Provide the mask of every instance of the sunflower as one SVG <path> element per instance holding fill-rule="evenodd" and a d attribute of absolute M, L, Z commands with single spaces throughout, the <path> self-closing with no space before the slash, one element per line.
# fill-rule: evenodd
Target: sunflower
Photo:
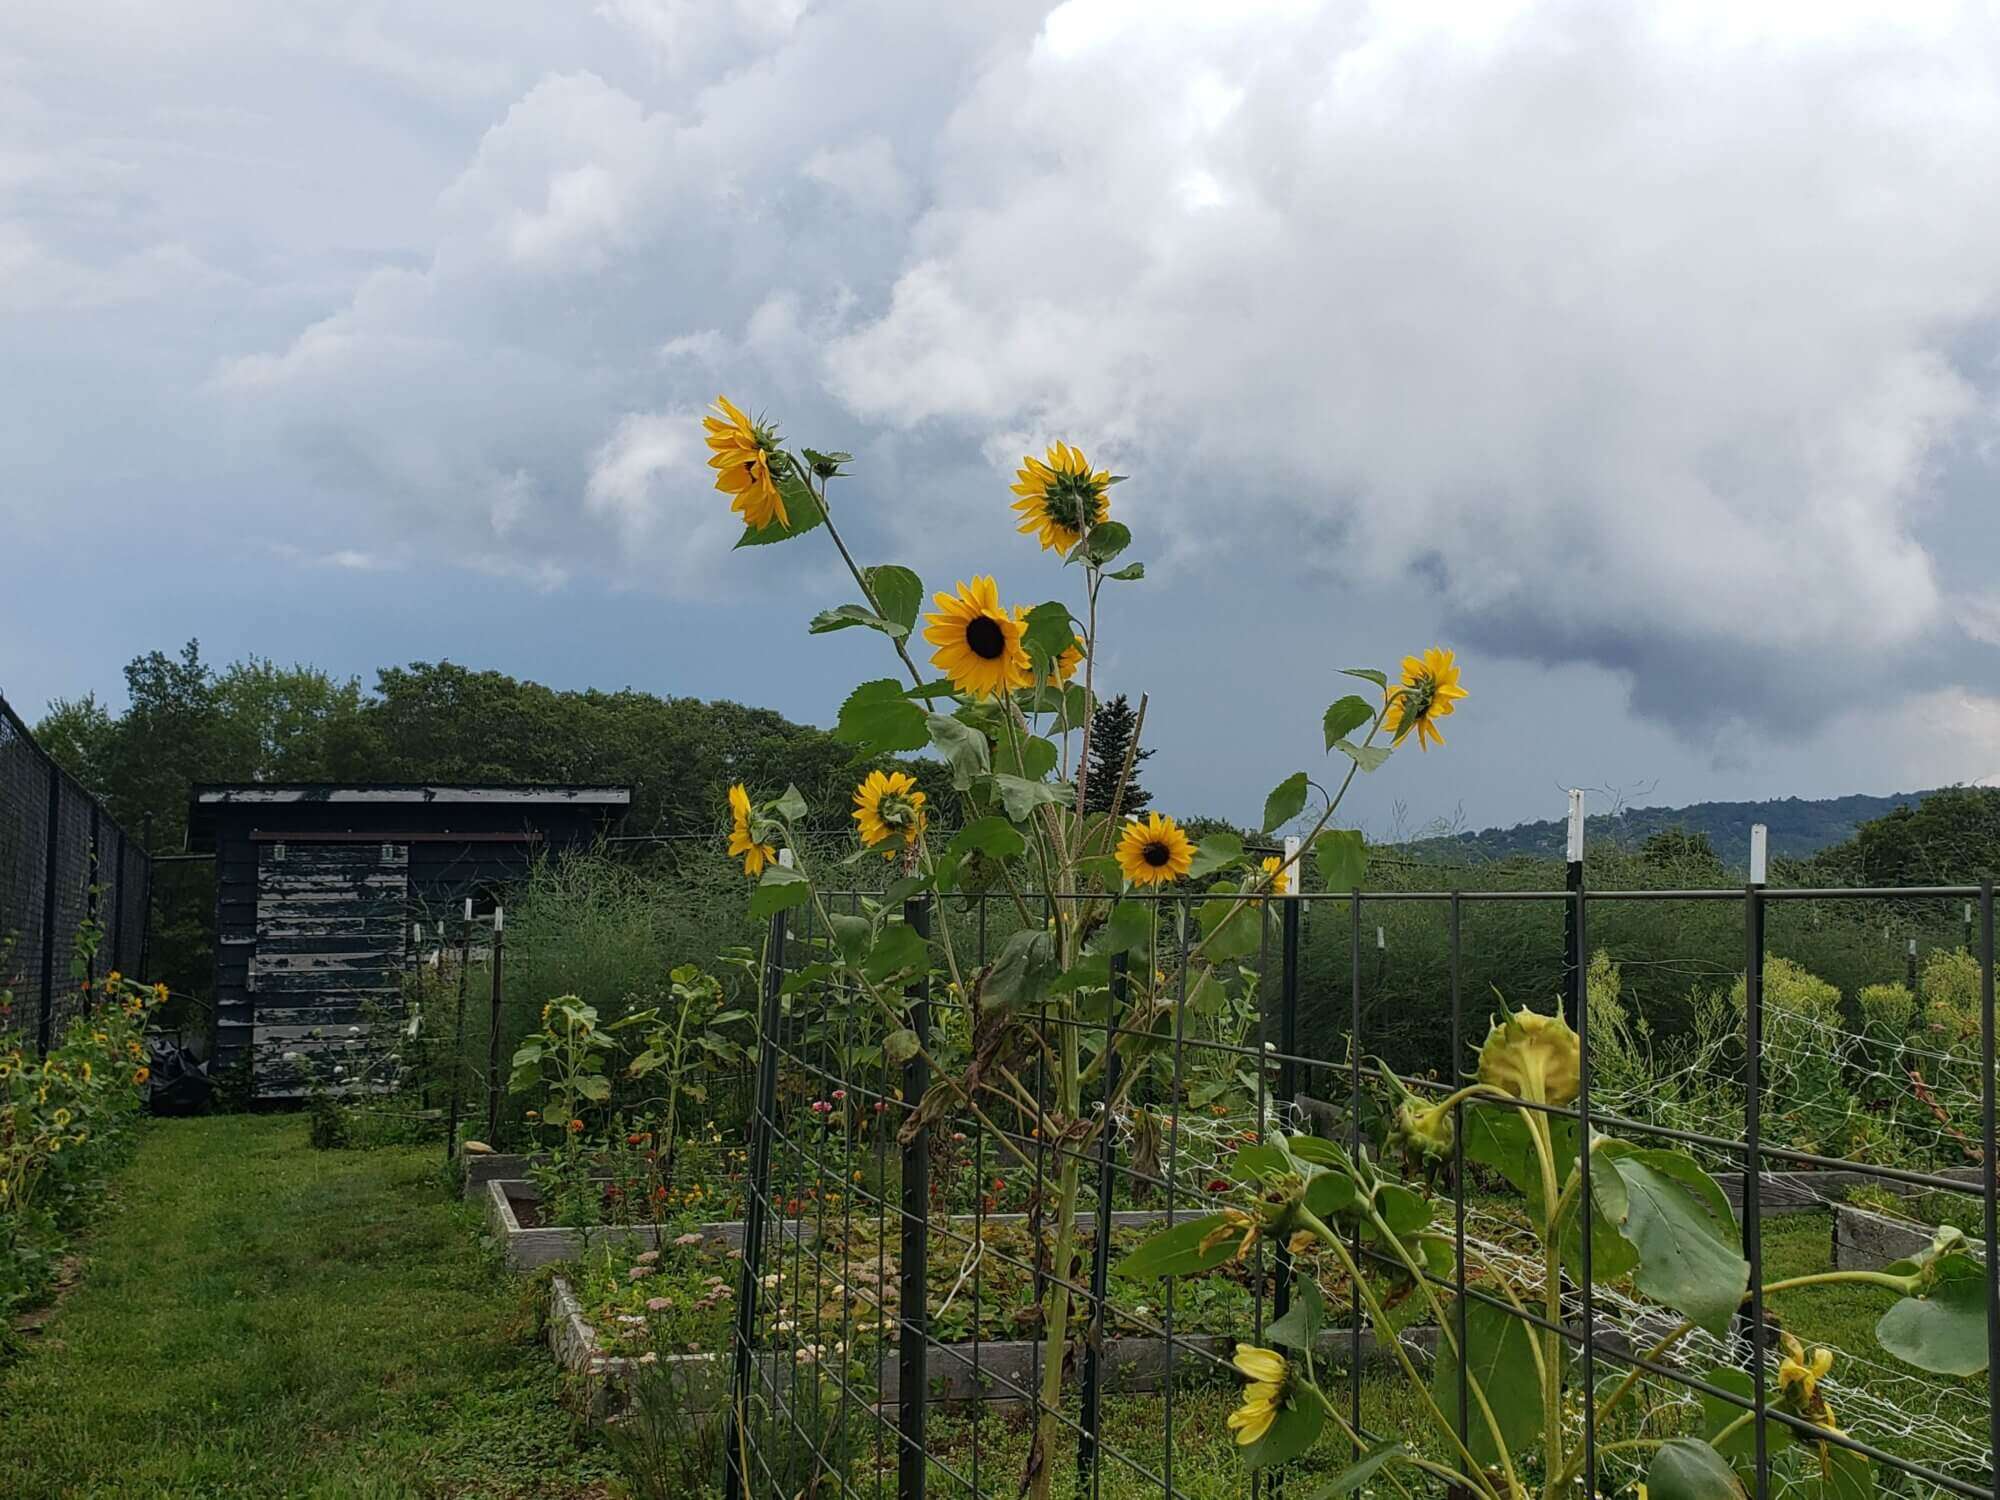
<path fill-rule="evenodd" d="M 760 876 L 766 866 L 776 860 L 773 847 L 756 840 L 751 831 L 751 806 L 745 786 L 739 782 L 728 789 L 728 798 L 732 819 L 732 828 L 727 851 L 730 857 L 742 857 L 746 875 L 754 879 Z"/>
<path fill-rule="evenodd" d="M 1043 549 L 1067 553 L 1078 543 L 1087 528 L 1105 520 L 1108 514 L 1108 488 L 1116 479 L 1106 471 L 1092 471 L 1081 450 L 1058 442 L 1049 447 L 1044 461 L 1025 456 L 1012 490 L 1019 498 L 1011 506 L 1024 517 L 1017 531 L 1038 536 Z"/>
<path fill-rule="evenodd" d="M 1441 745 L 1445 743 L 1435 721 L 1452 714 L 1456 701 L 1468 695 L 1459 685 L 1459 673 L 1452 650 L 1429 647 L 1420 658 L 1413 656 L 1404 658 L 1402 682 L 1387 689 L 1385 722 L 1398 744 L 1414 729 L 1421 749 L 1428 749 L 1427 739 Z"/>
<path fill-rule="evenodd" d="M 898 851 L 914 844 L 926 825 L 925 796 L 912 776 L 900 771 L 887 773 L 872 771 L 853 793 L 855 808 L 852 814 L 864 845 L 872 848 L 880 845 L 884 858 L 893 858 Z"/>
<path fill-rule="evenodd" d="M 1153 812 L 1143 821 L 1135 818 L 1127 822 L 1116 851 L 1117 862 L 1129 883 L 1140 886 L 1162 884 L 1188 874 L 1196 848 L 1172 818 Z"/>
<path fill-rule="evenodd" d="M 709 465 L 718 471 L 715 483 L 716 490 L 733 496 L 731 509 L 742 516 L 748 528 L 761 529 L 774 523 L 789 527 L 789 516 L 774 477 L 773 458 L 778 452 L 775 431 L 766 424 L 755 422 L 724 397 L 718 396 L 714 408 L 722 415 L 703 417 L 708 446 L 714 451 Z"/>
<path fill-rule="evenodd" d="M 1244 1391 L 1243 1404 L 1227 1417 L 1227 1426 L 1235 1431 L 1238 1446 L 1247 1446 L 1263 1438 L 1275 1420 L 1284 1396 L 1290 1368 L 1284 1357 L 1275 1351 L 1247 1344 L 1238 1344 L 1233 1364 L 1251 1382 Z"/>
<path fill-rule="evenodd" d="M 1021 643 L 1024 625 L 1013 613 L 999 603 L 995 583 L 991 576 L 975 576 L 970 584 L 958 582 L 956 594 L 937 593 L 934 597 L 939 611 L 928 615 L 924 639 L 939 648 L 930 660 L 948 676 L 955 690 L 972 696 L 992 697 L 1032 685 L 1030 661 Z"/>
<path fill-rule="evenodd" d="M 134 1086 L 143 1086 L 150 1080 L 150 1069 L 145 1066 L 140 1066 L 134 1070 L 131 1081 Z"/>
<path fill-rule="evenodd" d="M 1270 884 L 1270 890 L 1273 895 L 1285 895 L 1290 891 L 1291 871 L 1286 866 L 1282 856 L 1266 856 L 1261 863 L 1261 867 Z"/>

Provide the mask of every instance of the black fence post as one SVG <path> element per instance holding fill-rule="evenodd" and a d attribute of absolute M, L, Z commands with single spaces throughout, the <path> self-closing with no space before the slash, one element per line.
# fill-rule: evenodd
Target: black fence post
<path fill-rule="evenodd" d="M 116 878 L 112 908 L 110 934 L 111 968 L 126 970 L 124 939 L 125 924 L 124 913 L 128 903 L 125 889 L 126 873 L 127 836 L 123 828 L 114 823 L 113 828 L 116 835 L 112 865 Z M 127 977 L 136 979 L 141 976 L 135 968 Z"/>
<path fill-rule="evenodd" d="M 930 1143 L 927 1132 L 916 1132 L 903 1149 L 901 1169 L 900 1331 L 898 1337 L 898 1500 L 924 1500 L 928 1460 L 925 1437 L 928 1390 L 928 1314 L 927 1269 Z M 907 1109 L 917 1111 L 931 1085 L 929 1060 L 930 1012 L 928 969 L 908 987 L 910 1025 L 920 1048 L 904 1064 L 903 1098 Z M 929 938 L 930 898 L 921 895 L 904 902 L 905 922 L 922 937 Z"/>
<path fill-rule="evenodd" d="M 1580 1025 L 1584 977 L 1580 927 L 1581 899 L 1584 877 L 1584 792 L 1572 788 L 1569 792 L 1565 886 L 1571 897 L 1565 905 L 1564 997 L 1568 1023 L 1574 1028 Z"/>
<path fill-rule="evenodd" d="M 497 1138 L 502 1084 L 500 1070 L 503 986 L 504 908 L 496 904 L 493 918 L 490 971 L 490 1001 L 488 1046 L 486 1143 L 490 1148 Z"/>
<path fill-rule="evenodd" d="M 1303 868 L 1294 859 L 1299 841 L 1287 838 L 1285 855 L 1291 878 L 1291 894 L 1280 898 L 1280 972 L 1278 1046 L 1278 1091 L 1281 1112 L 1294 1109 L 1299 1091 L 1297 1072 L 1301 902 L 1297 898 Z M 1288 1247 L 1280 1242 L 1274 1257 L 1273 1313 L 1276 1318 L 1285 1317 L 1291 1305 L 1292 1261 Z"/>
<path fill-rule="evenodd" d="M 1578 1214 L 1583 1334 L 1581 1350 L 1581 1385 L 1584 1439 L 1585 1495 L 1597 1495 L 1596 1370 L 1593 1247 L 1594 1228 L 1591 1174 L 1591 1099 L 1592 1064 L 1585 962 L 1587 931 L 1586 891 L 1581 857 L 1572 865 L 1573 881 L 1568 905 L 1571 915 L 1572 1004 L 1575 1010 L 1579 1060 L 1577 1137 L 1580 1169 Z M 1581 797 L 1578 793 L 1574 827 L 1579 856 L 1582 837 Z"/>
<path fill-rule="evenodd" d="M 2000 1028 L 1996 1015 L 1995 934 L 1994 885 L 1990 878 L 1980 884 L 1980 958 L 1982 970 L 1981 1016 L 1982 1050 L 1981 1114 L 1983 1138 L 1983 1196 L 1988 1354 L 1987 1378 L 1989 1398 L 1989 1450 L 1996 1465 L 2000 1465 L 2000 1182 L 1996 1181 L 1995 1163 L 2000 1163 L 2000 1127 L 1996 1127 L 1996 1030 Z"/>
<path fill-rule="evenodd" d="M 154 864 L 153 857 L 153 814 L 147 811 L 142 818 L 141 840 L 143 863 L 143 878 L 141 904 L 141 925 L 135 972 L 143 979 L 150 981 L 149 959 L 152 918 Z"/>
<path fill-rule="evenodd" d="M 1745 889 L 1746 968 L 1745 973 L 1745 1078 L 1744 1173 L 1742 1243 L 1749 1270 L 1749 1331 L 1753 1384 L 1752 1417 L 1755 1463 L 1755 1493 L 1759 1500 L 1770 1494 L 1765 1350 L 1768 1343 L 1762 1287 L 1761 1226 L 1761 1125 L 1763 973 L 1765 960 L 1765 928 L 1766 830 L 1760 823 L 1752 827 L 1750 880 Z"/>
<path fill-rule="evenodd" d="M 1121 1082 L 1122 1056 L 1116 1049 L 1118 1020 L 1124 1013 L 1129 987 L 1127 954 L 1120 952 L 1109 959 L 1109 1002 L 1105 1031 L 1107 1055 L 1102 1098 L 1103 1117 L 1099 1125 L 1096 1213 L 1092 1251 L 1090 1291 L 1091 1318 L 1083 1352 L 1081 1417 L 1078 1440 L 1078 1467 L 1080 1476 L 1088 1475 L 1096 1463 L 1102 1396 L 1102 1351 L 1107 1334 L 1105 1325 L 1112 1226 L 1114 1135 L 1110 1111 Z"/>
<path fill-rule="evenodd" d="M 758 1065 L 754 1110 L 750 1122 L 750 1154 L 734 1344 L 730 1403 L 724 1423 L 725 1500 L 746 1500 L 749 1490 L 747 1427 L 752 1384 L 752 1350 L 756 1329 L 770 1183 L 771 1138 L 774 1131 L 778 1056 L 777 1037 L 781 1021 L 787 919 L 781 911 L 770 918 L 758 1030 Z M 781 852 L 781 861 L 789 867 L 789 851 Z"/>
<path fill-rule="evenodd" d="M 62 798 L 62 773 L 52 760 L 48 766 L 47 825 L 41 943 L 40 1006 L 37 1029 L 38 1054 L 46 1056 L 50 1046 L 53 1004 L 57 894 L 59 881 L 60 825 Z"/>
<path fill-rule="evenodd" d="M 464 1043 L 465 1013 L 469 987 L 469 964 L 472 924 L 472 898 L 468 897 L 464 901 L 459 958 L 455 1027 L 450 1061 L 451 1077 L 445 1137 L 447 1163 L 456 1159 L 464 1067 L 463 1049 Z"/>

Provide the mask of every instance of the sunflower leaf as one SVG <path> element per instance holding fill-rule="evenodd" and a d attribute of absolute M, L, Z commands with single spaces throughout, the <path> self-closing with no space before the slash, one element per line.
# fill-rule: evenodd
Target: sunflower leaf
<path fill-rule="evenodd" d="M 1044 929 L 1025 929 L 1010 935 L 998 958 L 990 968 L 980 991 L 982 1007 L 989 1010 L 999 1008 L 1017 1010 L 1036 1005 L 1047 995 L 1059 969 L 1053 934 Z"/>
<path fill-rule="evenodd" d="M 785 793 L 772 804 L 773 809 L 781 818 L 794 822 L 798 821 L 806 817 L 809 810 L 808 805 L 795 784 L 788 784 Z"/>
<path fill-rule="evenodd" d="M 947 892 L 955 886 L 959 872 L 965 860 L 976 853 L 993 859 L 1004 860 L 1018 855 L 1026 849 L 1022 835 L 1005 819 L 995 814 L 975 819 L 954 836 L 938 863 L 937 881 L 939 890 Z"/>
<path fill-rule="evenodd" d="M 1388 681 L 1386 675 L 1376 669 L 1358 668 L 1342 669 L 1342 674 L 1369 681 L 1386 690 Z"/>
<path fill-rule="evenodd" d="M 1132 539 L 1130 529 L 1117 521 L 1102 521 L 1093 526 L 1084 542 L 1084 552 L 1089 563 L 1100 566 L 1112 560 L 1129 546 Z"/>
<path fill-rule="evenodd" d="M 1280 1407 L 1270 1428 L 1259 1441 L 1240 1450 L 1245 1463 L 1253 1468 L 1263 1468 L 1291 1461 L 1308 1451 L 1319 1437 L 1326 1419 L 1326 1406 L 1308 1393 L 1301 1390 L 1293 1392 L 1284 1406 Z"/>
<path fill-rule="evenodd" d="M 1016 823 L 1026 820 L 1037 806 L 1062 804 L 1074 798 L 1074 788 L 1066 783 L 1054 783 L 997 773 L 987 779 L 1000 798 L 1008 817 Z"/>
<path fill-rule="evenodd" d="M 857 747 L 858 758 L 868 758 L 878 754 L 920 749 L 930 742 L 923 709 L 907 698 L 894 679 L 882 679 L 860 684 L 842 704 L 833 736 L 836 741 Z"/>
<path fill-rule="evenodd" d="M 1325 888 L 1330 891 L 1345 892 L 1360 889 L 1366 874 L 1366 844 L 1359 830 L 1330 829 L 1321 833 L 1314 843 L 1314 854 Z"/>
<path fill-rule="evenodd" d="M 1123 568 L 1105 575 L 1109 579 L 1120 581 L 1136 581 L 1145 578 L 1145 564 L 1135 562 Z"/>
<path fill-rule="evenodd" d="M 1269 793 L 1264 810 L 1262 832 L 1268 834 L 1298 816 L 1304 807 L 1308 792 L 1308 774 L 1301 770 L 1288 777 Z"/>
<path fill-rule="evenodd" d="M 923 598 L 923 587 L 920 577 L 912 570 L 896 565 L 879 565 L 866 569 L 865 578 L 882 615 L 906 634 L 914 628 Z"/>
<path fill-rule="evenodd" d="M 930 714 L 924 718 L 929 740 L 940 752 L 951 766 L 953 787 L 959 791 L 969 790 L 975 778 L 988 772 L 988 741 L 980 731 L 950 715 Z"/>
<path fill-rule="evenodd" d="M 1354 761 L 1361 770 L 1372 772 L 1388 759 L 1392 748 L 1357 744 L 1346 738 L 1335 739 L 1331 748 L 1337 749 Z"/>
<path fill-rule="evenodd" d="M 1197 879 L 1239 862 L 1243 857 L 1241 838 L 1229 832 L 1217 831 L 1205 834 L 1196 849 L 1188 874 L 1188 879 Z"/>
<path fill-rule="evenodd" d="M 809 899 L 811 888 L 806 876 L 798 871 L 782 865 L 773 864 L 766 867 L 758 884 L 752 891 L 749 913 L 753 919 L 764 919 L 803 904 Z"/>
<path fill-rule="evenodd" d="M 1354 731 L 1369 722 L 1374 716 L 1375 711 L 1367 701 L 1357 695 L 1346 695 L 1327 708 L 1324 719 L 1325 746 L 1328 751 Z"/>
<path fill-rule="evenodd" d="M 860 604 L 848 604 L 825 610 L 813 617 L 809 625 L 809 634 L 827 633 L 856 626 L 874 629 L 899 640 L 907 636 L 909 627 L 881 617 Z"/>
<path fill-rule="evenodd" d="M 1220 896 L 1203 904 L 1196 913 L 1202 932 L 1201 954 L 1210 962 L 1219 963 L 1255 952 L 1259 945 L 1261 932 L 1259 914 L 1253 903 L 1246 902 L 1239 904 L 1233 896 Z"/>
<path fill-rule="evenodd" d="M 1065 651 L 1074 647 L 1077 639 L 1074 619 L 1067 606 L 1058 601 L 1051 601 L 1034 607 L 1028 614 L 1022 642 L 1037 678 L 1051 674 L 1055 663 Z"/>
<path fill-rule="evenodd" d="M 814 530 L 824 522 L 826 516 L 817 499 L 803 480 L 794 475 L 776 481 L 787 513 L 787 521 L 781 524 L 775 520 L 765 527 L 747 527 L 734 545 L 738 548 L 779 543 Z"/>

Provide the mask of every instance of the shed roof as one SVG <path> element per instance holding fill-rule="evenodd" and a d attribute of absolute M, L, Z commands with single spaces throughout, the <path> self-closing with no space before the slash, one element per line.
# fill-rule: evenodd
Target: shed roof
<path fill-rule="evenodd" d="M 531 808 L 539 807 L 596 808 L 611 812 L 624 810 L 632 800 L 629 786 L 600 785 L 461 783 L 197 783 L 192 790 L 189 813 L 189 842 L 199 848 L 212 841 L 220 810 L 226 807 L 278 809 L 305 804 L 344 804 L 358 807 L 443 804 Z"/>

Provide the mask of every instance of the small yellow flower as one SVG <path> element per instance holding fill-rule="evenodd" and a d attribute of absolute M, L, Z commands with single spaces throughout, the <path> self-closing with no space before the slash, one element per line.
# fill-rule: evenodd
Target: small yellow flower
<path fill-rule="evenodd" d="M 903 849 L 915 844 L 926 825 L 925 793 L 918 789 L 915 778 L 901 771 L 887 773 L 877 770 L 870 773 L 852 794 L 855 808 L 852 814 L 862 843 L 871 848 L 879 847 L 885 858 L 892 858 Z"/>
<path fill-rule="evenodd" d="M 53 1113 L 52 1117 L 54 1125 L 59 1129 L 67 1126 L 71 1118 L 71 1112 L 65 1107 L 58 1107 Z"/>
<path fill-rule="evenodd" d="M 1153 812 L 1143 821 L 1135 818 L 1127 822 L 1116 850 L 1116 859 L 1128 882 L 1136 886 L 1165 884 L 1186 875 L 1191 867 L 1196 848 L 1173 818 Z"/>
<path fill-rule="evenodd" d="M 1284 1397 L 1290 1368 L 1284 1357 L 1271 1349 L 1238 1343 L 1233 1363 L 1250 1383 L 1245 1389 L 1242 1404 L 1227 1417 L 1227 1426 L 1236 1433 L 1235 1442 L 1245 1447 L 1262 1439 L 1272 1426 Z"/>
<path fill-rule="evenodd" d="M 131 1081 L 133 1086 L 143 1086 L 150 1080 L 150 1069 L 145 1066 L 140 1066 L 134 1070 Z"/>
<path fill-rule="evenodd" d="M 777 450 L 776 434 L 769 426 L 754 421 L 724 397 L 718 396 L 714 407 L 720 415 L 703 417 L 707 443 L 713 452 L 709 465 L 718 471 L 714 488 L 733 497 L 731 507 L 751 529 L 763 529 L 774 523 L 789 527 L 789 515 L 773 474 L 773 457 Z"/>
<path fill-rule="evenodd" d="M 92 1077 L 92 1065 L 86 1060 L 80 1064 L 82 1082 L 88 1083 Z"/>
<path fill-rule="evenodd" d="M 728 800 L 732 818 L 732 830 L 727 851 L 730 857 L 742 857 L 746 875 L 753 879 L 759 877 L 766 866 L 775 861 L 774 847 L 756 840 L 751 829 L 751 806 L 745 786 L 739 782 L 728 789 Z"/>
<path fill-rule="evenodd" d="M 1781 1332 L 1779 1338 L 1780 1359 L 1777 1376 L 1780 1406 L 1828 1430 L 1838 1432 L 1834 1412 L 1819 1385 L 1833 1370 L 1834 1353 L 1826 1347 L 1816 1347 L 1808 1358 L 1800 1342 L 1788 1332 Z"/>
<path fill-rule="evenodd" d="M 1031 664 L 1021 639 L 1026 625 L 1016 614 L 1000 604 L 994 578 L 985 574 L 957 584 L 955 593 L 935 593 L 936 612 L 926 615 L 925 640 L 938 648 L 930 660 L 944 673 L 957 691 L 973 697 L 997 697 L 1032 684 Z"/>
<path fill-rule="evenodd" d="M 1478 1080 L 1528 1102 L 1560 1107 L 1575 1101 L 1580 1088 L 1580 1051 L 1577 1037 L 1560 1015 L 1544 1015 L 1523 1008 L 1501 1021 L 1494 1021 L 1478 1058 Z"/>
<path fill-rule="evenodd" d="M 1414 729 L 1421 749 L 1427 750 L 1429 740 L 1441 746 L 1445 743 L 1435 721 L 1452 714 L 1456 701 L 1468 696 L 1459 685 L 1459 673 L 1452 650 L 1431 647 L 1421 655 L 1404 658 L 1402 682 L 1387 689 L 1385 723 L 1398 744 Z"/>
<path fill-rule="evenodd" d="M 1266 856 L 1261 863 L 1261 867 L 1270 883 L 1271 894 L 1284 895 L 1289 892 L 1292 874 L 1291 869 L 1286 866 L 1282 856 Z"/>
<path fill-rule="evenodd" d="M 1230 1259 L 1243 1260 L 1255 1246 L 1263 1230 L 1263 1222 L 1258 1217 L 1238 1208 L 1225 1208 L 1221 1214 L 1223 1221 L 1203 1237 L 1200 1248 L 1205 1252 L 1233 1238 L 1238 1241 L 1237 1247 Z"/>
<path fill-rule="evenodd" d="M 112 970 L 107 976 L 107 983 L 111 985 L 117 985 L 122 980 L 122 974 L 116 970 Z"/>
<path fill-rule="evenodd" d="M 1116 479 L 1106 471 L 1093 471 L 1081 450 L 1058 441 L 1047 449 L 1044 460 L 1024 456 L 1013 491 L 1019 498 L 1011 506 L 1024 517 L 1017 531 L 1039 537 L 1042 548 L 1067 553 L 1079 542 L 1086 526 L 1096 526 L 1108 516 L 1108 488 Z"/>

